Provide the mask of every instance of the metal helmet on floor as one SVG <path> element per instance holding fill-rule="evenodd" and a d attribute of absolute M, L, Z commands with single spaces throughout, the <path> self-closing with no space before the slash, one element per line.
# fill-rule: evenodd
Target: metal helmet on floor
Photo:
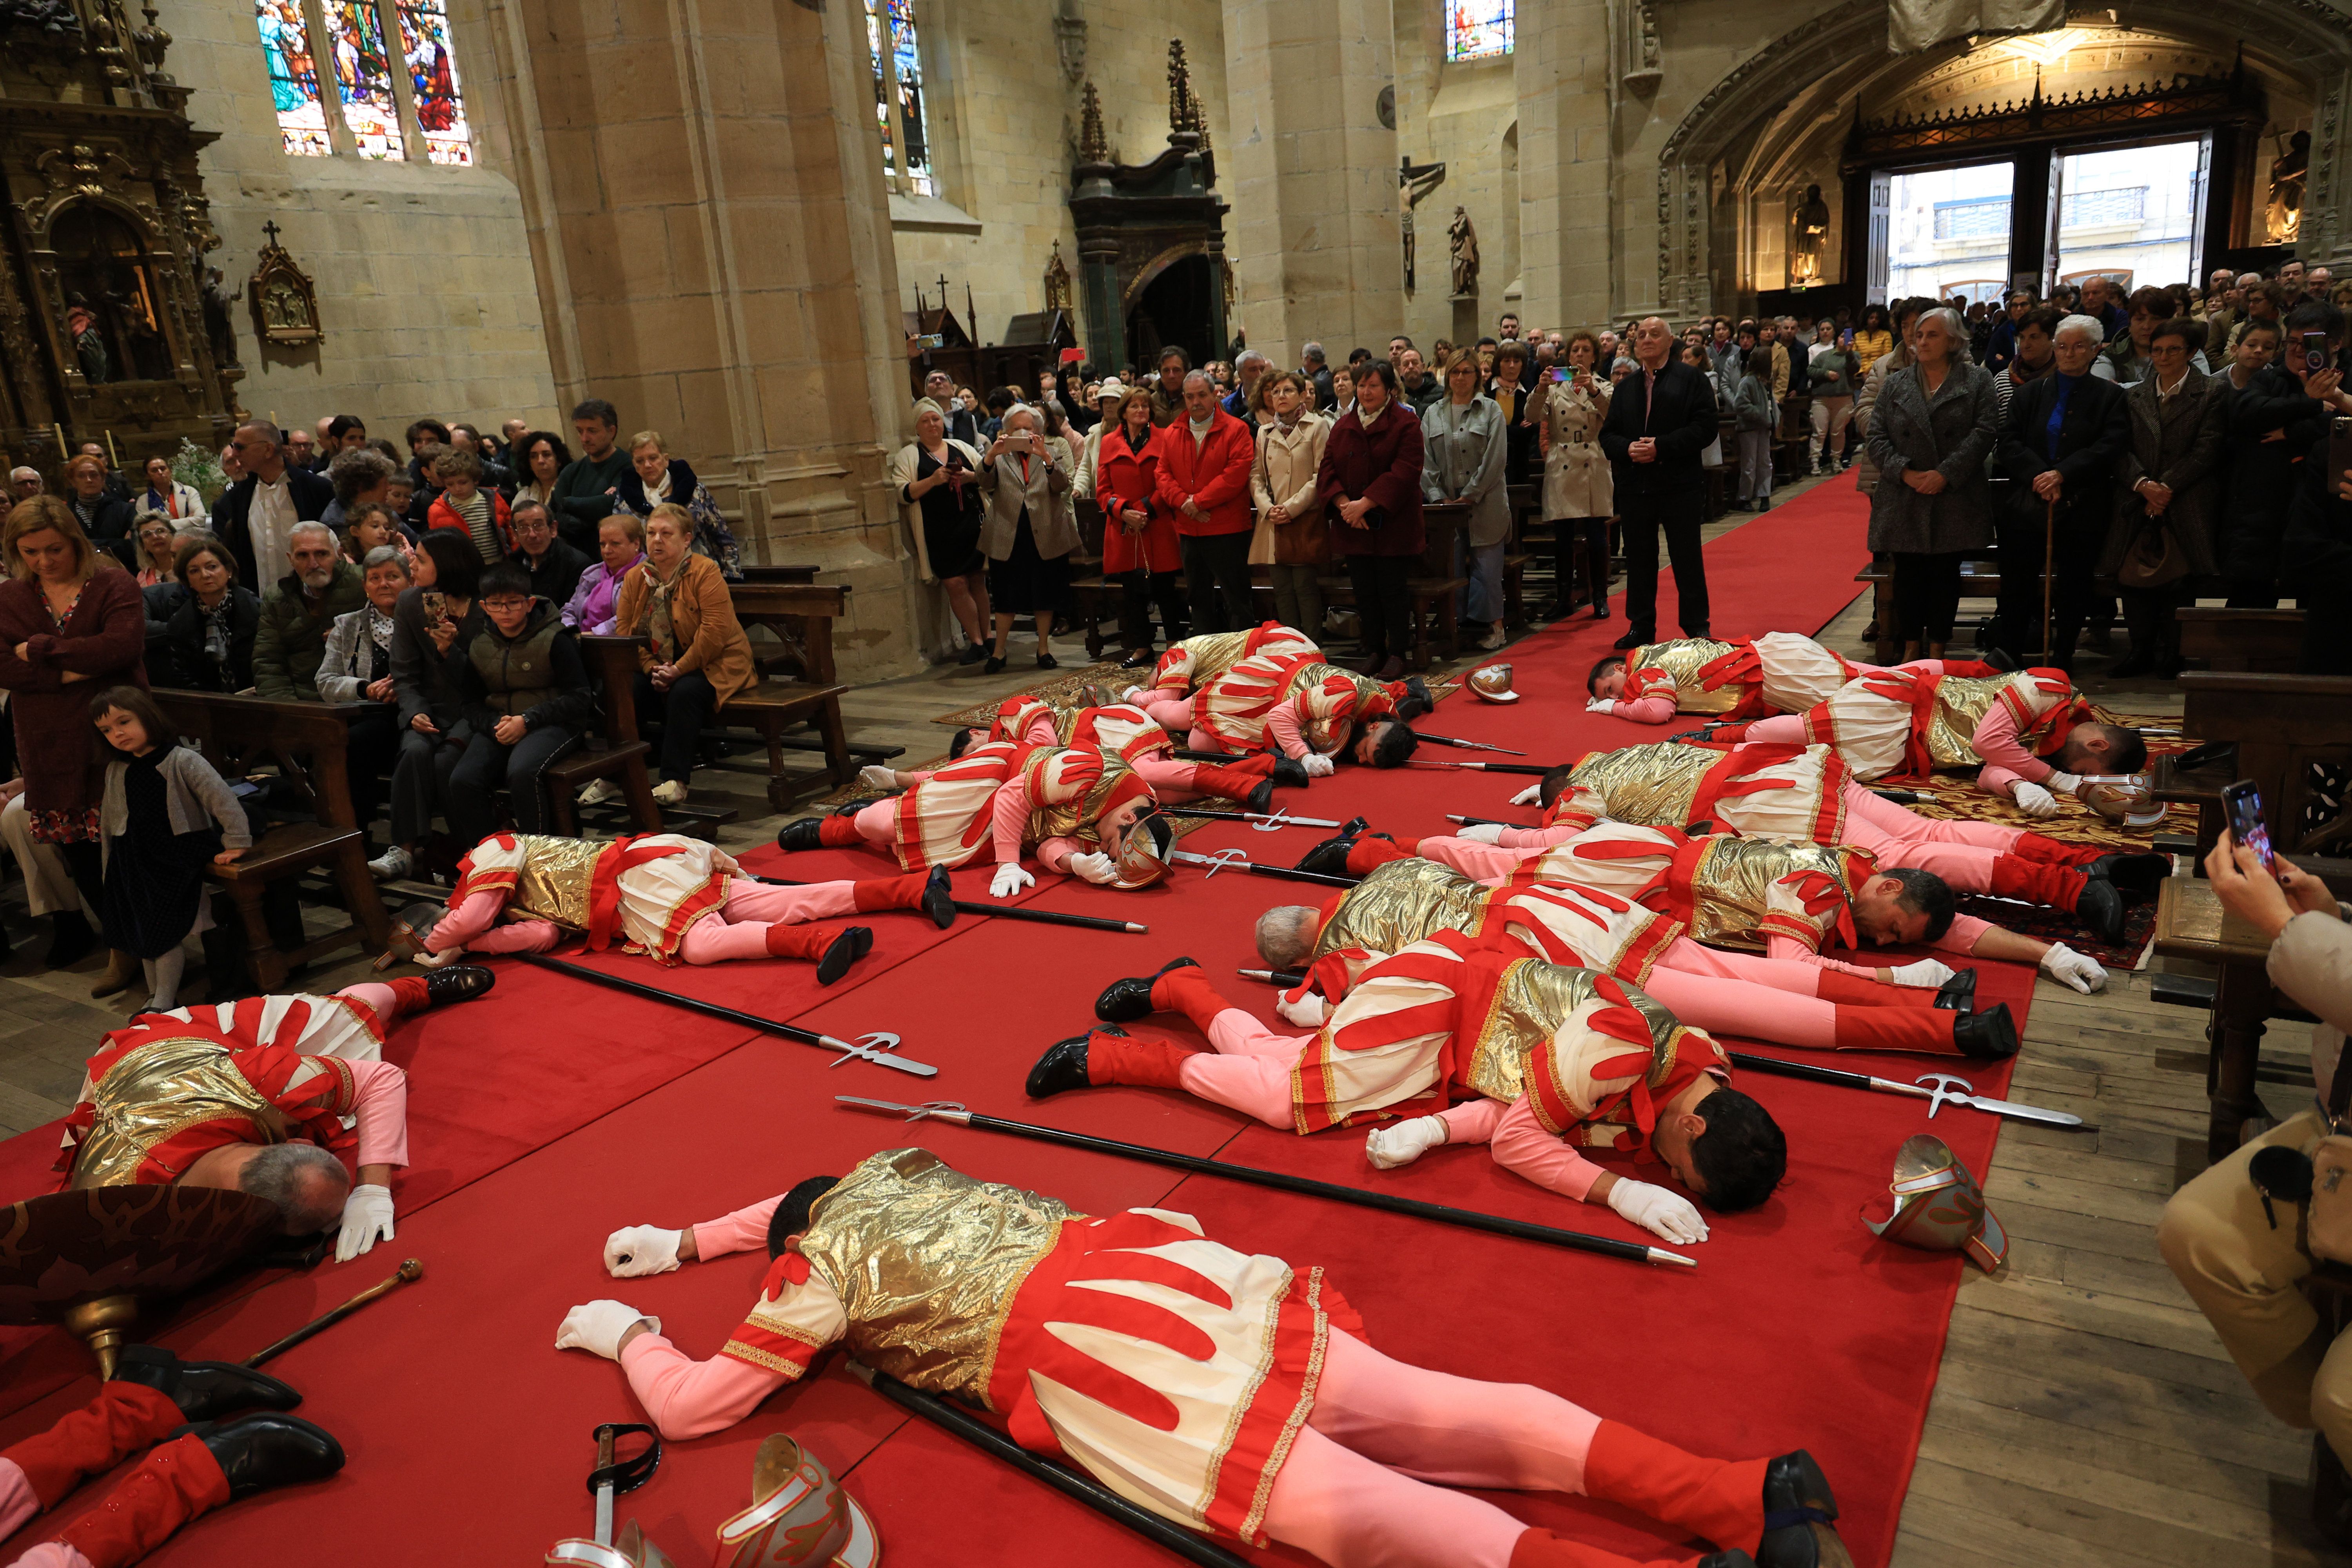
<path fill-rule="evenodd" d="M 2004 1260 L 2009 1242 L 2004 1229 L 1987 1205 L 1980 1184 L 1947 1143 L 1932 1134 L 1920 1133 L 1907 1138 L 1897 1152 L 1889 1189 L 1895 1200 L 1893 1211 L 1884 1222 L 1868 1218 L 1869 1203 L 1864 1205 L 1863 1222 L 1878 1237 L 1926 1250 L 1958 1250 L 1989 1274 Z"/>
<path fill-rule="evenodd" d="M 1495 663 L 1475 669 L 1466 677 L 1466 684 L 1473 694 L 1486 701 L 1505 704 L 1515 703 L 1521 699 L 1513 689 L 1513 666 L 1508 663 Z"/>
<path fill-rule="evenodd" d="M 2133 828 L 2147 828 L 2161 824 L 2168 807 L 2154 798 L 2151 773 L 2118 775 L 2087 775 L 2082 778 L 2075 791 L 2075 797 L 2105 820 Z"/>

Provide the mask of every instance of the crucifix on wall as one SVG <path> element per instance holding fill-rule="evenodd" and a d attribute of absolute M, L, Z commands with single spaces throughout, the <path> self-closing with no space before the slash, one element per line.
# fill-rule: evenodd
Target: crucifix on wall
<path fill-rule="evenodd" d="M 1443 162 L 1416 165 L 1406 156 L 1400 163 L 1399 214 L 1402 251 L 1404 288 L 1409 294 L 1415 289 L 1416 253 L 1414 208 L 1445 177 L 1446 164 Z"/>

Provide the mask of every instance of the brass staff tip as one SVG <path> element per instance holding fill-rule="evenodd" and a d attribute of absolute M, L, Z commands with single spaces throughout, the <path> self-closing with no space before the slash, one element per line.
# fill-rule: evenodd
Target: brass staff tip
<path fill-rule="evenodd" d="M 421 1278 L 423 1271 L 423 1267 L 419 1259 L 412 1258 L 404 1261 L 397 1271 L 397 1278 L 404 1282 L 413 1282 Z"/>

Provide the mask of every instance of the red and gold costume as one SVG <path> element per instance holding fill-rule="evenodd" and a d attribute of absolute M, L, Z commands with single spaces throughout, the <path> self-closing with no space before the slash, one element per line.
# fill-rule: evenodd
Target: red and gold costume
<path fill-rule="evenodd" d="M 1833 746 L 1859 780 L 1923 780 L 1937 770 L 1969 769 L 2057 752 L 2074 725 L 2091 717 L 2088 704 L 2075 695 L 2063 671 L 2036 668 L 1985 677 L 1934 674 L 1907 668 L 1875 670 L 1848 683 L 1800 715 L 1780 721 L 1793 732 L 1784 737 L 1764 724 L 1750 727 L 1752 740 L 1789 741 L 1801 724 L 1804 742 Z"/>
<path fill-rule="evenodd" d="M 635 836 L 606 842 L 503 832 L 481 842 L 459 863 L 457 881 L 446 902 L 453 911 L 476 893 L 501 894 L 508 920 L 539 920 L 583 935 L 593 951 L 620 942 L 626 951 L 645 952 L 666 963 L 677 962 L 688 930 L 696 921 L 719 909 L 726 897 L 728 877 L 714 859 L 714 846 L 677 833 Z"/>
<path fill-rule="evenodd" d="M 1275 767 L 1272 756 L 1255 755 L 1226 766 L 1178 759 L 1175 740 L 1140 704 L 1129 703 L 1082 706 L 1053 703 L 1025 692 L 1005 700 L 992 724 L 987 739 L 1034 748 L 1057 745 L 1102 752 L 1136 770 L 1162 801 L 1182 801 L 1208 795 L 1245 801 Z"/>
<path fill-rule="evenodd" d="M 1149 684 L 1150 700 L 1186 697 L 1249 658 L 1263 654 L 1312 654 L 1318 650 L 1315 642 L 1305 633 L 1270 620 L 1246 631 L 1198 635 L 1172 643 L 1160 657 Z"/>
<path fill-rule="evenodd" d="M 1662 696 L 1673 698 L 1676 712 L 1725 716 L 1741 702 L 1739 689 L 1711 689 L 1703 679 L 1703 673 L 1735 654 L 1739 645 L 1708 638 L 1682 638 L 1638 646 L 1624 654 L 1623 685 L 1619 700 L 1630 703 Z"/>
<path fill-rule="evenodd" d="M 1590 753 L 1573 767 L 1566 787 L 1546 816 L 1545 826 L 1585 828 L 1601 820 L 1675 828 L 1709 820 L 1743 835 L 1782 837 L 1814 842 L 1839 842 L 1844 835 L 1846 767 L 1828 746 L 1754 745 L 1718 748 L 1663 742 Z"/>
<path fill-rule="evenodd" d="M 1193 703 L 1194 733 L 1230 752 L 1251 752 L 1271 743 L 1281 744 L 1286 754 L 1303 758 L 1309 751 L 1330 756 L 1346 747 L 1357 726 L 1392 716 L 1406 689 L 1400 683 L 1383 683 L 1325 661 L 1319 653 L 1263 653 L 1243 661 L 1201 688 Z M 1296 734 L 1295 743 L 1285 743 L 1285 730 Z"/>
<path fill-rule="evenodd" d="M 1029 847 L 1049 869 L 1064 869 L 1071 855 L 1101 847 L 1100 823 L 1130 801 L 1152 802 L 1151 784 L 1120 757 L 1094 749 L 1002 740 L 977 745 L 899 794 L 848 816 L 823 819 L 823 844 L 841 847 L 860 841 L 887 846 L 908 871 L 964 865 L 990 844 L 997 864 L 1016 864 Z"/>

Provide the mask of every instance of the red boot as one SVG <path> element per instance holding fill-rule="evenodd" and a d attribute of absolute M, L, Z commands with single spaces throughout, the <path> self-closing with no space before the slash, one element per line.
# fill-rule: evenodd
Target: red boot
<path fill-rule="evenodd" d="M 1221 765 L 1204 763 L 1195 765 L 1191 787 L 1203 794 L 1247 804 L 1258 789 L 1270 779 L 1273 761 L 1268 756 L 1260 767 L 1252 767 L 1246 764 Z"/>
<path fill-rule="evenodd" d="M 828 985 L 840 979 L 856 961 L 872 949 L 872 933 L 869 928 L 795 925 L 774 921 L 765 929 L 766 950 L 772 956 L 801 959 L 816 963 L 819 984 Z"/>
<path fill-rule="evenodd" d="M 1955 1037 L 1956 1022 L 1969 1016 L 1944 1010 L 1841 1005 L 1834 1008 L 1834 1048 L 1841 1050 L 1874 1050 L 1956 1055 L 1962 1054 Z"/>
<path fill-rule="evenodd" d="M 1217 1016 L 1234 1005 L 1217 993 L 1202 969 L 1189 965 L 1167 969 L 1152 982 L 1150 998 L 1153 1010 L 1180 1013 L 1205 1033 Z"/>
<path fill-rule="evenodd" d="M 1769 1460 L 1729 1461 L 1699 1458 L 1621 1423 L 1602 1420 L 1585 1460 L 1585 1489 L 1587 1496 L 1621 1504 L 1724 1547 L 1751 1553 L 1760 1545 L 1764 1529 L 1764 1484 Z"/>
<path fill-rule="evenodd" d="M 1754 1568 L 1753 1559 L 1742 1551 L 1721 1552 L 1699 1559 L 1686 1554 L 1639 1562 L 1591 1544 L 1561 1539 L 1544 1530 L 1529 1529 L 1516 1541 L 1508 1568 Z"/>
<path fill-rule="evenodd" d="M 900 910 L 918 910 L 921 908 L 928 878 L 926 873 L 918 872 L 894 878 L 856 880 L 852 884 L 854 909 L 857 913 Z"/>
<path fill-rule="evenodd" d="M 1416 856 L 1418 838 L 1403 844 L 1384 837 L 1366 837 L 1357 839 L 1346 854 L 1346 874 L 1360 877 L 1368 875 L 1379 866 Z"/>
<path fill-rule="evenodd" d="M 1087 1070 L 1088 1082 L 1093 1086 L 1120 1085 L 1172 1089 L 1181 1087 L 1178 1073 L 1182 1062 L 1193 1053 L 1166 1041 L 1130 1037 L 1121 1031 L 1096 1030 L 1087 1038 Z"/>
<path fill-rule="evenodd" d="M 1816 998 L 1844 1007 L 1882 1007 L 1934 1008 L 1937 996 L 1936 988 L 1908 986 L 1859 977 L 1835 971 L 1820 970 L 1816 984 Z"/>
<path fill-rule="evenodd" d="M 123 1382 L 109 1382 L 90 1404 L 60 1418 L 47 1431 L 16 1443 L 0 1456 L 18 1466 L 44 1510 L 52 1507 L 85 1478 L 110 1470 L 128 1456 L 152 1446 L 189 1419 L 175 1401 L 153 1388 Z"/>
<path fill-rule="evenodd" d="M 2111 851 L 2090 846 L 2068 844 L 2029 831 L 2023 831 L 2007 852 L 2020 858 L 2039 863 L 2066 867 L 2080 867 L 2087 865 Z"/>
<path fill-rule="evenodd" d="M 819 820 L 818 836 L 819 846 L 825 847 L 845 847 L 857 846 L 864 841 L 856 826 L 855 817 L 846 816 L 830 816 Z"/>
<path fill-rule="evenodd" d="M 156 1448 L 107 1496 L 100 1507 L 78 1520 L 57 1539 L 77 1552 L 95 1568 L 127 1568 L 152 1552 L 185 1523 L 230 1500 L 231 1488 L 219 1462 L 201 1439 L 192 1434 Z"/>
<path fill-rule="evenodd" d="M 2088 880 L 2085 874 L 2063 863 L 2037 860 L 2013 854 L 1999 856 L 1991 866 L 1990 891 L 1995 895 L 2051 906 L 2070 913 L 2074 911 Z"/>

